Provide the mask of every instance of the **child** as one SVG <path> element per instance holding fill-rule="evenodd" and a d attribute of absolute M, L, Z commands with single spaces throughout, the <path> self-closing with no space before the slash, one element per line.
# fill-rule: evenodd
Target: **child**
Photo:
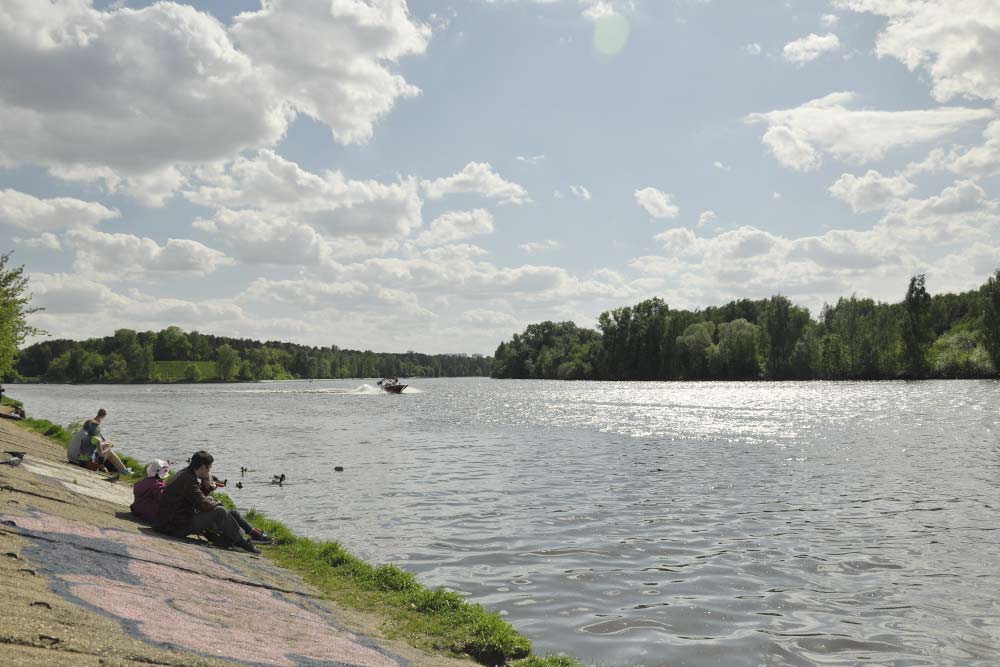
<path fill-rule="evenodd" d="M 165 478 L 169 475 L 169 462 L 157 459 L 146 466 L 146 478 L 136 484 L 133 489 L 135 499 L 130 509 L 134 515 L 151 522 L 155 521 L 159 510 L 160 500 L 166 486 Z"/>

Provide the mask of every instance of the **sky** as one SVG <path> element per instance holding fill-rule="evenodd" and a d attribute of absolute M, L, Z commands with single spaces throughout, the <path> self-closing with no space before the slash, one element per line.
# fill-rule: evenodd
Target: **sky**
<path fill-rule="evenodd" d="M 171 325 L 212 334 L 390 352 L 489 353 L 534 321 L 555 320 L 593 327 L 600 312 L 659 296 L 673 308 L 695 308 L 782 294 L 813 311 L 849 295 L 901 301 L 911 275 L 924 273 L 931 293 L 978 288 L 1000 264 L 1000 4 L 993 0 L 534 0 L 200 0 L 193 2 L 0 0 L 0 248 L 26 269 L 37 312 L 28 321 L 54 337 L 110 336 L 119 327 L 156 331 Z"/>

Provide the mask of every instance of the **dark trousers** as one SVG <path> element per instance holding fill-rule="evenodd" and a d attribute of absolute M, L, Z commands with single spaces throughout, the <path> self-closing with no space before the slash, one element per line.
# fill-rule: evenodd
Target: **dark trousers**
<path fill-rule="evenodd" d="M 240 514 L 237 510 L 230 510 L 229 513 L 243 531 L 249 536 L 254 529 L 252 525 L 247 522 Z"/>
<path fill-rule="evenodd" d="M 183 535 L 198 534 L 208 531 L 220 534 L 226 546 L 242 544 L 246 541 L 246 537 L 243 533 L 240 526 L 230 513 L 230 512 L 220 505 L 207 512 L 197 512 Z"/>

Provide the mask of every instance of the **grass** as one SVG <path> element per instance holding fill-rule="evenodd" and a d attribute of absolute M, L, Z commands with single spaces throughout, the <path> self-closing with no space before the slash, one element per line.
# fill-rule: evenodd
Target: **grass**
<path fill-rule="evenodd" d="M 416 647 L 459 655 L 467 655 L 486 665 L 515 665 L 519 667 L 580 667 L 580 661 L 564 656 L 539 657 L 532 654 L 532 643 L 497 613 L 486 611 L 481 605 L 469 603 L 459 594 L 442 588 L 430 589 L 419 583 L 414 575 L 392 565 L 373 566 L 352 555 L 336 542 L 314 540 L 297 536 L 283 524 L 251 509 L 246 515 L 247 520 L 273 537 L 276 543 L 265 551 L 267 556 L 283 567 L 301 574 L 308 582 L 337 602 L 353 608 L 375 613 L 385 619 L 382 630 L 391 638 L 403 638 Z"/>
<path fill-rule="evenodd" d="M 218 379 L 217 363 L 213 361 L 154 361 L 151 370 L 153 376 L 158 378 L 165 382 L 178 382 L 189 381 L 188 374 L 188 368 L 193 365 L 198 370 L 198 381 L 210 381 Z"/>
<path fill-rule="evenodd" d="M 485 665 L 519 667 L 583 667 L 577 659 L 566 656 L 535 656 L 530 640 L 521 634 L 498 613 L 486 611 L 481 605 L 467 602 L 460 594 L 443 588 L 429 589 L 419 582 L 414 575 L 393 565 L 371 565 L 352 555 L 337 542 L 314 540 L 298 536 L 282 523 L 251 508 L 244 516 L 250 523 L 270 534 L 275 539 L 274 546 L 264 547 L 264 554 L 279 565 L 298 574 L 332 600 L 349 607 L 378 615 L 384 619 L 382 629 L 388 637 L 403 639 L 415 647 L 459 656 L 466 655 Z M 66 448 L 79 424 L 64 428 L 47 420 L 28 418 L 19 423 Z M 122 480 L 134 483 L 145 477 L 145 467 L 133 458 L 118 452 L 123 462 L 136 472 Z M 226 494 L 217 492 L 212 495 L 228 509 L 235 509 L 235 504 Z"/>

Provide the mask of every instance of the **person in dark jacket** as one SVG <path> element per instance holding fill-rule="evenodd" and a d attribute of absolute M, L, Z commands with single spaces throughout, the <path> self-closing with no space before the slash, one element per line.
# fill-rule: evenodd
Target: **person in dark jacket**
<path fill-rule="evenodd" d="M 213 540 L 218 544 L 237 546 L 251 553 L 260 553 L 223 505 L 206 495 L 205 487 L 214 488 L 211 475 L 211 469 L 214 459 L 207 451 L 198 451 L 192 456 L 188 467 L 176 474 L 162 494 L 154 527 L 157 531 L 177 537 L 210 532 L 215 535 Z"/>

